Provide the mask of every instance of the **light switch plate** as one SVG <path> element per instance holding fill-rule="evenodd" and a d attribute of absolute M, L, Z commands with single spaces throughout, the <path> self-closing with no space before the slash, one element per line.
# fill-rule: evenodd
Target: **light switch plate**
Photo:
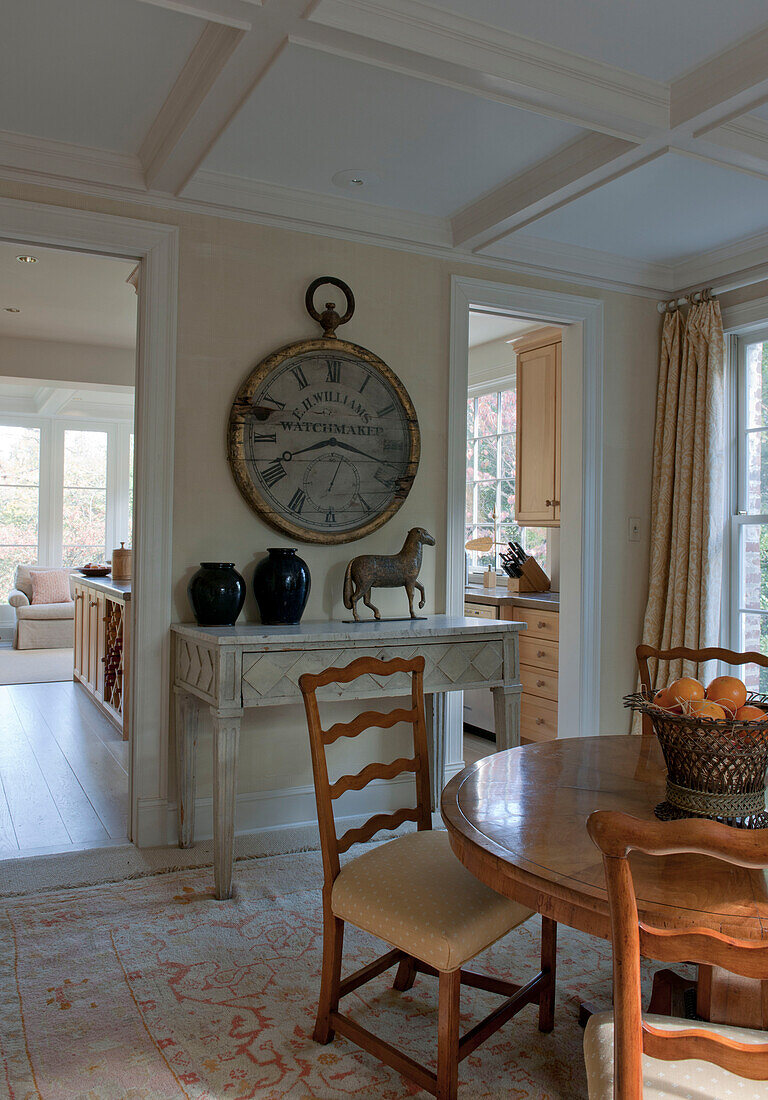
<path fill-rule="evenodd" d="M 628 533 L 627 537 L 629 542 L 639 542 L 641 538 L 641 522 L 639 517 L 628 517 Z"/>

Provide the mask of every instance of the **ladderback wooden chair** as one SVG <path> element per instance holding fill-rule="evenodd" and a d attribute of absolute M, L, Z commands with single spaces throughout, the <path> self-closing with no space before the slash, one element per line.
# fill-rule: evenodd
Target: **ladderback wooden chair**
<path fill-rule="evenodd" d="M 636 655 L 642 688 L 649 696 L 652 688 L 648 660 L 661 660 L 665 661 L 683 659 L 699 664 L 714 660 L 718 660 L 730 665 L 755 664 L 768 669 L 768 657 L 759 652 L 739 652 L 716 647 L 697 649 L 678 647 L 667 650 L 662 650 L 641 643 L 636 650 Z M 651 717 L 643 713 L 642 720 L 642 732 L 645 737 L 653 734 L 653 727 Z"/>
<path fill-rule="evenodd" d="M 709 929 L 659 929 L 639 921 L 629 856 L 633 850 L 657 857 L 679 854 L 700 854 L 752 869 L 768 867 L 768 843 L 762 830 L 738 830 L 717 822 L 694 819 L 670 822 L 640 820 L 616 811 L 594 811 L 588 819 L 587 830 L 602 854 L 610 911 L 613 957 L 613 1012 L 591 1016 L 585 1032 L 584 1047 L 590 1100 L 642 1100 L 644 1085 L 652 1100 L 725 1100 L 729 1097 L 768 1100 L 768 1032 L 641 1013 L 640 958 L 715 965 L 749 978 L 768 979 L 768 947 L 754 941 L 741 941 Z"/>
<path fill-rule="evenodd" d="M 458 1092 L 458 1063 L 528 1003 L 538 1003 L 540 1030 L 552 1030 L 554 1013 L 556 924 L 543 919 L 540 972 L 524 986 L 460 969 L 470 959 L 533 915 L 532 911 L 498 894 L 475 879 L 452 853 L 446 832 L 431 830 L 431 803 L 423 688 L 424 658 L 381 660 L 363 656 L 345 667 L 301 676 L 299 682 L 308 722 L 324 871 L 323 904 L 324 929 L 321 989 L 314 1036 L 319 1043 L 330 1043 L 336 1030 L 441 1100 L 454 1100 Z M 339 1012 L 339 999 L 398 963 L 394 989 L 409 990 L 419 972 L 439 977 L 437 1074 Z M 327 686 L 371 675 L 380 683 L 396 673 L 411 674 L 411 705 L 383 713 L 369 709 L 350 721 L 322 728 L 316 692 Z M 377 762 L 330 782 L 325 748 L 342 738 L 351 738 L 370 728 L 389 729 L 401 722 L 413 726 L 413 755 L 384 764 Z M 344 792 L 361 790 L 373 780 L 391 780 L 410 772 L 415 774 L 416 806 L 374 815 L 363 825 L 337 836 L 333 804 Z M 348 921 L 387 942 L 394 949 L 342 980 L 341 973 L 344 922 Z M 498 1009 L 459 1038 L 459 1003 L 461 982 L 508 997 Z M 369 841 L 379 830 L 395 828 L 410 820 L 418 830 L 374 847 L 342 866 L 339 857 L 357 842 Z"/>

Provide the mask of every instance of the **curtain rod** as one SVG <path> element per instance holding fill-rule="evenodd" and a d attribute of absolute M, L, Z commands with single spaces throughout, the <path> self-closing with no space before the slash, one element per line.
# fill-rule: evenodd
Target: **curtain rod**
<path fill-rule="evenodd" d="M 705 287 L 680 297 L 659 301 L 656 306 L 659 313 L 664 313 L 666 310 L 685 305 L 690 301 L 700 301 L 702 295 L 706 290 L 713 297 L 767 280 L 768 274 L 765 265 L 760 265 L 748 275 L 744 274 L 730 281 L 715 287 Z"/>

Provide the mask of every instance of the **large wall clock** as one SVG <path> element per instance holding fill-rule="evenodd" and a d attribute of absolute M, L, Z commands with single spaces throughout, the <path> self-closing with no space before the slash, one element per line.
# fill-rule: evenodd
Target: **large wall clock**
<path fill-rule="evenodd" d="M 323 328 L 323 336 L 286 345 L 259 362 L 240 387 L 231 411 L 228 435 L 228 457 L 235 480 L 246 501 L 270 525 L 300 540 L 328 544 L 349 542 L 375 531 L 398 511 L 413 485 L 421 452 L 417 413 L 403 385 L 387 364 L 369 350 L 336 337 L 336 328 L 351 319 L 355 302 L 349 287 L 337 278 L 325 277 L 314 280 L 306 292 L 307 311 Z M 331 301 L 320 315 L 313 304 L 316 289 L 330 283 L 343 291 L 347 305 L 342 317 Z"/>

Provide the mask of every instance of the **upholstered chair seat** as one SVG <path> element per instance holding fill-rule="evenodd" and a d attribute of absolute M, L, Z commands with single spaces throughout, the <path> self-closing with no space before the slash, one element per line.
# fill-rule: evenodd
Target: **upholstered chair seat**
<path fill-rule="evenodd" d="M 498 894 L 477 880 L 458 860 L 451 849 L 447 832 L 428 830 L 405 835 L 366 852 L 344 866 L 333 884 L 331 903 L 334 916 L 357 926 L 441 971 L 453 971 L 533 915 L 531 910 Z"/>
<path fill-rule="evenodd" d="M 768 1081 L 755 1081 L 739 1077 L 712 1063 L 695 1059 L 667 1061 L 642 1055 L 643 1083 L 643 1100 L 751 1100 L 768 1100 Z M 593 1015 L 588 1022 L 584 1037 L 584 1053 L 587 1075 L 589 1100 L 614 1100 L 614 1019 L 612 1011 Z M 731 1038 L 741 1043 L 766 1044 L 766 1032 L 696 1021 L 680 1020 L 668 1017 L 643 1014 L 643 1021 L 670 1032 L 691 1028 Z"/>

